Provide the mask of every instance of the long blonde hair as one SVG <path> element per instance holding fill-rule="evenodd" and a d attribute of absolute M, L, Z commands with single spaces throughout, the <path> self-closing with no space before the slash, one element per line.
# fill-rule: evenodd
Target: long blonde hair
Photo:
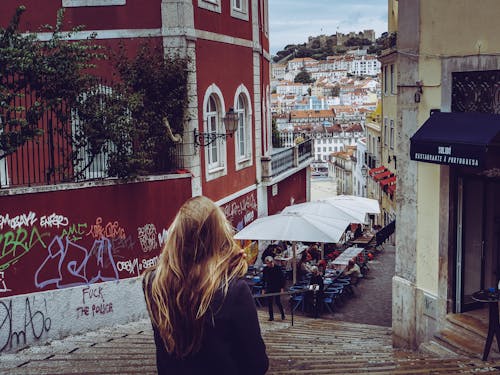
<path fill-rule="evenodd" d="M 233 239 L 233 230 L 221 209 L 208 198 L 200 196 L 187 200 L 180 209 L 168 231 L 168 238 L 164 247 L 152 282 L 148 271 L 145 275 L 145 291 L 152 290 L 145 294 L 148 309 L 153 325 L 157 327 L 167 352 L 181 358 L 196 352 L 200 349 L 203 337 L 205 317 L 217 290 L 222 288 L 222 292 L 226 295 L 230 281 L 245 274 L 247 270 L 247 263 Z"/>

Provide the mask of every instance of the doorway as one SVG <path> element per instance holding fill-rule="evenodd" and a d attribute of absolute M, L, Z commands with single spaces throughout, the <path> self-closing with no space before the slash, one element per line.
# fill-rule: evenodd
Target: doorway
<path fill-rule="evenodd" d="M 500 190 L 500 181 L 475 177 L 465 177 L 459 179 L 458 200 L 457 247 L 456 288 L 456 312 L 466 312 L 482 306 L 471 298 L 474 291 L 496 287 L 500 278 Z"/>

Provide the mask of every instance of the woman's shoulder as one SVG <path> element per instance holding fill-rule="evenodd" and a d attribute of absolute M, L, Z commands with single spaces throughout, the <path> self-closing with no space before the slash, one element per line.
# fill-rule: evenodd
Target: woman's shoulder
<path fill-rule="evenodd" d="M 142 278 L 142 284 L 143 290 L 150 290 L 151 286 L 151 284 L 156 274 L 156 268 L 149 268 L 143 273 Z"/>

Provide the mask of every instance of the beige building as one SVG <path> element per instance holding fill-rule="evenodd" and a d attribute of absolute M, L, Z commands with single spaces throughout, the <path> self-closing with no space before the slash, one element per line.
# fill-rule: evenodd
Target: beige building
<path fill-rule="evenodd" d="M 473 313 L 484 307 L 473 299 L 474 292 L 496 286 L 500 277 L 500 118 L 500 24 L 498 20 L 500 5 L 499 0 L 462 0 L 451 3 L 440 0 L 389 0 L 389 25 L 397 34 L 397 51 L 387 51 L 382 57 L 384 80 L 389 86 L 384 86 L 383 129 L 384 146 L 388 135 L 389 148 L 381 156 L 387 167 L 397 169 L 397 210 L 396 268 L 393 280 L 393 337 L 395 346 L 415 348 L 450 327 L 451 314 Z M 394 123 L 395 133 L 391 148 L 391 119 Z M 397 85 L 390 85 L 392 75 Z"/>
<path fill-rule="evenodd" d="M 382 141 L 381 134 L 382 102 L 380 101 L 377 106 L 376 110 L 368 114 L 365 121 L 366 137 L 366 149 L 365 164 L 368 171 L 368 174 L 366 178 L 366 190 L 368 198 L 375 199 L 382 203 L 382 198 L 383 190 L 379 182 L 375 178 L 376 175 L 386 169 L 381 163 Z M 382 214 L 376 218 L 374 223 L 381 225 L 384 211 L 382 204 L 381 203 L 382 211 L 381 209 Z"/>

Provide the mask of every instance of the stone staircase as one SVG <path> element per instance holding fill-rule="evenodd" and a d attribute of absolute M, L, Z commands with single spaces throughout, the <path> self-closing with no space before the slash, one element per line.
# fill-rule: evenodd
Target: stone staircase
<path fill-rule="evenodd" d="M 500 361 L 484 362 L 479 359 L 455 354 L 446 355 L 433 353 L 422 353 L 394 350 L 391 345 L 391 328 L 385 327 L 336 321 L 331 319 L 313 319 L 301 316 L 295 317 L 294 326 L 291 326 L 289 317 L 284 321 L 267 322 L 267 313 L 259 311 L 259 317 L 270 360 L 269 374 L 430 374 L 500 374 Z M 69 338 L 39 347 L 33 347 L 14 354 L 0 354 L 0 374 L 19 375 L 70 374 L 155 374 L 155 352 L 149 320 L 138 322 Z"/>
<path fill-rule="evenodd" d="M 425 352 L 431 352 L 436 354 L 438 348 L 446 353 L 454 353 L 459 356 L 474 358 L 482 358 L 483 353 L 488 330 L 488 313 L 486 309 L 482 311 L 475 311 L 474 313 L 452 314 L 448 314 L 445 324 L 442 330 L 435 335 L 434 339 L 429 342 L 422 345 L 420 349 Z M 488 359 L 492 361 L 500 361 L 500 357 L 499 346 L 495 338 L 494 338 Z"/>

